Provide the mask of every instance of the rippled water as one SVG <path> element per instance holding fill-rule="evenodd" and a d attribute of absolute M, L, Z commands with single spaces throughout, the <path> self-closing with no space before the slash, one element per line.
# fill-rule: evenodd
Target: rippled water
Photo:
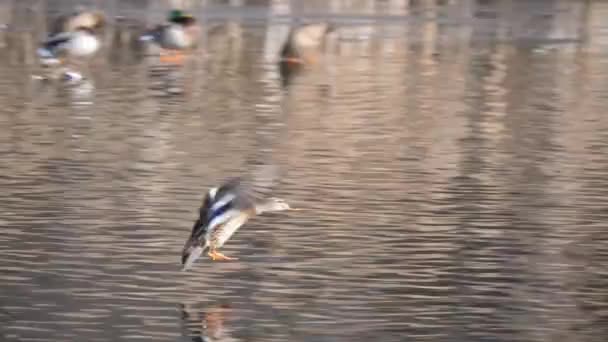
<path fill-rule="evenodd" d="M 482 23 L 459 27 L 430 23 L 374 25 L 372 38 L 338 39 L 322 66 L 301 72 L 284 89 L 275 63 L 267 57 L 267 25 L 245 23 L 208 40 L 206 59 L 190 62 L 183 70 L 152 72 L 148 63 L 101 58 L 89 81 L 80 85 L 41 85 L 30 79 L 31 66 L 0 64 L 0 202 L 2 207 L 0 245 L 0 336 L 7 341 L 501 341 L 604 341 L 608 333 L 608 207 L 608 118 L 608 48 L 599 19 L 607 8 L 598 5 L 586 23 L 591 39 L 584 42 L 555 44 L 524 40 L 502 40 L 502 26 Z M 223 249 L 240 261 L 225 263 L 200 260 L 190 272 L 179 272 L 180 253 L 205 190 L 230 176 L 247 175 L 264 163 L 280 168 L 280 178 L 271 191 L 307 211 L 254 218 Z M 182 90 L 177 94 L 166 91 L 173 86 Z"/>

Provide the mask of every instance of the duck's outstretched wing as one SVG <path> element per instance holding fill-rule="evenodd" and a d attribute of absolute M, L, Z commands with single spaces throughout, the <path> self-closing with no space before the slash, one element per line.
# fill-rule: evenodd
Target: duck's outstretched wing
<path fill-rule="evenodd" d="M 217 226 L 229 221 L 232 217 L 240 212 L 246 212 L 254 208 L 254 202 L 252 198 L 249 185 L 240 177 L 237 177 L 229 179 L 216 189 L 211 189 L 209 193 L 211 197 L 211 201 L 206 212 L 206 216 L 207 230 L 213 229 Z"/>
<path fill-rule="evenodd" d="M 246 183 L 243 178 L 239 177 L 232 177 L 223 182 L 222 185 L 215 190 L 211 188 L 210 192 L 213 196 L 213 205 L 217 206 L 219 203 L 229 201 L 234 198 L 240 196 L 247 196 L 248 191 L 248 187 Z"/>

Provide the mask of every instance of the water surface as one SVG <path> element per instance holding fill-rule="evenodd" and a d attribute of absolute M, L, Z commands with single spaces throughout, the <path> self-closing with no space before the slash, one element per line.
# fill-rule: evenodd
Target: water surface
<path fill-rule="evenodd" d="M 271 53 L 270 25 L 243 22 L 206 40 L 206 55 L 175 71 L 151 70 L 149 62 L 101 56 L 86 84 L 42 86 L 29 78 L 34 67 L 7 63 L 0 65 L 0 201 L 2 205 L 0 245 L 0 335 L 7 341 L 202 341 L 479 341 L 605 341 L 608 312 L 608 237 L 605 199 L 608 192 L 607 50 L 598 17 L 591 16 L 583 23 L 591 39 L 578 42 L 550 41 L 563 23 L 554 17 L 532 40 L 505 34 L 504 23 L 491 15 L 491 6 L 469 25 L 443 25 L 435 21 L 397 24 L 393 21 L 362 27 L 353 25 L 336 38 L 323 64 L 295 75 L 285 89 Z M 257 217 L 240 230 L 223 250 L 240 261 L 225 263 L 200 260 L 190 272 L 180 272 L 179 256 L 205 190 L 230 176 L 252 175 L 261 164 L 281 170 L 268 191 L 307 211 Z"/>

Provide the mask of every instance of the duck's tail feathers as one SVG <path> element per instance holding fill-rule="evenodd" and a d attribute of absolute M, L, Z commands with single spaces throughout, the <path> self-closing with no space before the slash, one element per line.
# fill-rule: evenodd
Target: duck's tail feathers
<path fill-rule="evenodd" d="M 185 247 L 182 253 L 182 271 L 188 270 L 192 265 L 209 247 L 208 243 L 205 240 L 205 244 L 201 245 L 200 243 L 196 244 L 190 244 Z"/>
<path fill-rule="evenodd" d="M 152 41 L 156 38 L 155 37 L 153 34 L 147 33 L 148 34 L 144 34 L 139 37 L 139 41 L 142 42 L 147 42 Z"/>
<path fill-rule="evenodd" d="M 55 55 L 52 51 L 44 47 L 42 47 L 37 49 L 37 54 L 40 60 L 40 63 L 45 66 L 57 65 L 61 63 L 61 62 Z"/>
<path fill-rule="evenodd" d="M 54 58 L 55 56 L 50 50 L 44 47 L 42 47 L 37 49 L 37 53 L 40 58 Z"/>

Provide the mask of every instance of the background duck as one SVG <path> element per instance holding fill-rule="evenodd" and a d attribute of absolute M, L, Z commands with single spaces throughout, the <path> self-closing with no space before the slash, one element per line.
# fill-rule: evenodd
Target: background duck
<path fill-rule="evenodd" d="M 257 203 L 248 195 L 243 186 L 240 178 L 233 178 L 219 187 L 212 188 L 207 192 L 199 211 L 199 217 L 193 226 L 191 234 L 184 246 L 182 253 L 182 270 L 188 269 L 202 253 L 208 250 L 208 256 L 213 260 L 236 260 L 236 258 L 227 257 L 218 251 L 230 238 L 236 231 L 252 217 L 267 212 L 271 212 L 291 210 L 297 210 L 290 207 L 284 200 L 277 198 L 271 198 Z"/>
<path fill-rule="evenodd" d="M 157 26 L 139 39 L 143 41 L 153 41 L 163 49 L 167 50 L 168 54 L 161 54 L 161 61 L 166 62 L 174 62 L 179 63 L 183 61 L 183 51 L 188 50 L 192 50 L 197 47 L 200 36 L 200 28 L 196 19 L 193 15 L 186 14 L 180 10 L 172 10 L 168 16 L 168 22 Z"/>
<path fill-rule="evenodd" d="M 85 27 L 80 27 L 72 31 L 59 33 L 49 38 L 41 44 L 41 46 L 37 51 L 43 65 L 49 65 L 62 64 L 66 58 L 74 57 L 78 58 L 89 57 L 99 50 L 101 44 L 92 29 Z"/>
<path fill-rule="evenodd" d="M 300 65 L 307 64 L 316 64 L 324 51 L 326 38 L 329 33 L 333 32 L 334 27 L 326 23 L 319 23 L 317 24 L 308 24 L 292 28 L 289 33 L 281 51 L 281 57 L 280 61 L 284 63 Z"/>
<path fill-rule="evenodd" d="M 37 51 L 40 61 L 43 66 L 48 66 L 64 64 L 67 59 L 91 57 L 100 49 L 101 43 L 99 36 L 106 23 L 105 15 L 99 11 L 90 11 L 80 7 L 73 12 L 59 17 L 54 23 L 49 36 L 41 45 Z"/>

